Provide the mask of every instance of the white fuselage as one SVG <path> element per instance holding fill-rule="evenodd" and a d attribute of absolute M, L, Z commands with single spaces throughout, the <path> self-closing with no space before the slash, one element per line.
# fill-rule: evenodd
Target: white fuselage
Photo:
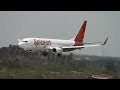
<path fill-rule="evenodd" d="M 73 46 L 75 43 L 75 41 L 71 40 L 67 40 L 55 39 L 41 38 L 26 38 L 24 39 L 20 42 L 18 44 L 20 47 L 25 49 L 26 50 L 48 50 L 53 48 L 51 47 L 62 47 L 65 46 L 63 47 L 68 46 Z"/>
<path fill-rule="evenodd" d="M 54 53 L 58 53 L 59 55 L 63 52 L 72 51 L 77 49 L 81 50 L 83 48 L 90 47 L 94 47 L 98 46 L 105 45 L 108 39 L 107 37 L 105 41 L 105 42 L 101 44 L 102 43 L 95 43 L 97 44 L 93 43 L 84 43 L 84 37 L 86 26 L 87 21 L 85 20 L 80 29 L 79 30 L 79 31 L 75 37 L 73 39 L 69 40 L 54 39 L 44 38 L 26 38 L 22 40 L 18 39 L 18 46 L 24 49 L 24 50 L 35 51 L 44 51 L 42 52 L 46 51 L 50 52 L 52 51 Z"/>

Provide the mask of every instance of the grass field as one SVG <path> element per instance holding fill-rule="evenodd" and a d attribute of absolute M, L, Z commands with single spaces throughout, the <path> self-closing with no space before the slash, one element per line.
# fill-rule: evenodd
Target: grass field
<path fill-rule="evenodd" d="M 22 68 L 17 68 L 19 69 L 13 68 L 2 68 L 0 71 L 0 79 L 88 79 L 90 76 L 95 74 L 96 76 L 96 74 L 99 75 L 103 74 L 110 75 L 115 77 L 115 75 L 117 75 L 112 72 L 104 70 L 105 71 L 101 70 L 93 70 L 82 68 L 78 68 L 80 69 L 76 70 L 72 68 L 68 65 L 64 66 L 66 65 L 42 65 L 40 66 L 32 66 L 25 68 L 26 67 Z M 117 78 L 119 78 L 118 76 Z"/>

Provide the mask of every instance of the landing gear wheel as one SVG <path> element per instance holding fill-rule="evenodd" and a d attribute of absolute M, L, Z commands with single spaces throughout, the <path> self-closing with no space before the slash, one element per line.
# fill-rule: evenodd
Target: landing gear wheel
<path fill-rule="evenodd" d="M 49 54 L 47 52 L 43 52 L 43 56 L 47 56 Z"/>
<path fill-rule="evenodd" d="M 56 55 L 60 57 L 60 56 L 63 54 L 59 53 Z"/>

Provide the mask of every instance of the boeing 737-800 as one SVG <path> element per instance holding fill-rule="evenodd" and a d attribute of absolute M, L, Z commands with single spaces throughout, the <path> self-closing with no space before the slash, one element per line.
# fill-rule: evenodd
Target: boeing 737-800
<path fill-rule="evenodd" d="M 26 38 L 22 40 L 18 39 L 19 43 L 18 42 L 18 46 L 24 49 L 24 50 L 33 51 L 37 51 L 35 50 L 39 51 L 44 52 L 44 56 L 46 52 L 47 55 L 49 52 L 57 53 L 59 55 L 63 54 L 61 53 L 63 52 L 72 51 L 77 49 L 81 50 L 83 48 L 90 47 L 94 47 L 104 45 L 106 44 L 108 38 L 105 38 L 107 39 L 103 42 L 105 43 L 98 42 L 100 43 L 84 43 L 83 41 L 85 32 L 86 26 L 87 21 L 84 21 L 84 22 L 75 38 L 68 40 L 55 39 L 43 38 Z"/>

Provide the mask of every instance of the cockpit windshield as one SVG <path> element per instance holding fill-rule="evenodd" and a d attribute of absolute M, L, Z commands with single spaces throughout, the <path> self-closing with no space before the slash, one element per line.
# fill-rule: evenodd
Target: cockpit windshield
<path fill-rule="evenodd" d="M 24 42 L 29 42 L 27 41 L 21 41 Z"/>

